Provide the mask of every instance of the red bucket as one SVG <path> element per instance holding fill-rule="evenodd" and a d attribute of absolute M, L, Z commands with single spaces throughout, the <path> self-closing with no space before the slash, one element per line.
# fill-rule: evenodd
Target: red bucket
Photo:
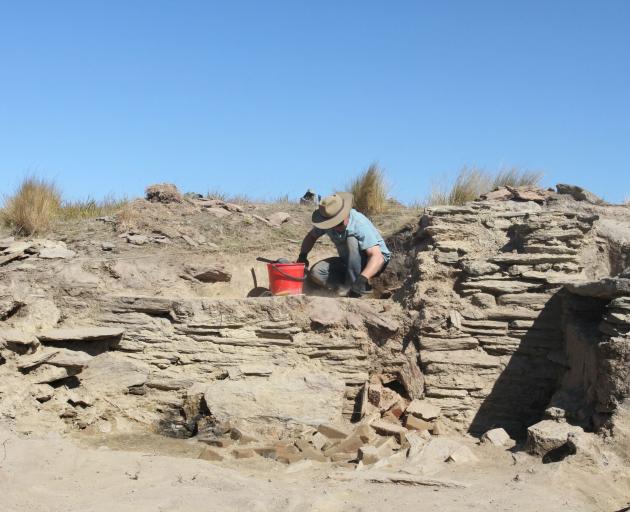
<path fill-rule="evenodd" d="M 303 290 L 303 283 L 305 280 L 305 267 L 304 263 L 269 263 L 267 266 L 269 278 L 269 287 L 273 295 L 295 295 L 302 294 Z"/>

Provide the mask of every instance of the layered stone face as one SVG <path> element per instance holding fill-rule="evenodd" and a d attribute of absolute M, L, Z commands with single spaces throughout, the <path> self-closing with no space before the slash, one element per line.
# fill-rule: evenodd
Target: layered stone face
<path fill-rule="evenodd" d="M 418 327 L 421 367 L 425 377 L 425 392 L 429 400 L 440 407 L 443 413 L 462 428 L 482 432 L 492 427 L 500 426 L 515 434 L 522 434 L 525 428 L 540 419 L 563 374 L 564 348 L 561 318 L 561 289 L 564 284 L 584 281 L 581 253 L 591 242 L 590 233 L 597 216 L 549 209 L 534 203 L 512 203 L 480 202 L 461 207 L 443 207 L 428 209 L 417 234 L 416 289 L 407 298 L 410 306 L 422 312 Z"/>
<path fill-rule="evenodd" d="M 403 351 L 403 339 L 407 331 L 408 318 L 400 308 L 390 306 L 385 310 L 381 301 L 357 301 L 321 298 L 286 297 L 234 300 L 162 300 L 139 297 L 117 297 L 103 299 L 97 319 L 102 326 L 125 326 L 125 334 L 116 349 L 127 358 L 147 364 L 150 369 L 147 382 L 150 388 L 159 378 L 161 388 L 169 388 L 169 382 L 187 381 L 187 392 L 203 392 L 210 411 L 220 420 L 243 419 L 253 422 L 269 421 L 314 424 L 352 418 L 360 390 L 371 374 L 390 374 L 407 386 L 409 395 L 422 396 L 422 380 L 416 363 L 417 355 L 413 345 Z"/>
<path fill-rule="evenodd" d="M 144 425 L 156 426 L 168 415 L 177 416 L 189 407 L 190 397 L 202 398 L 211 415 L 224 423 L 234 419 L 262 425 L 290 426 L 355 419 L 373 414 L 387 423 L 420 430 L 440 427 L 404 411 L 411 400 L 420 399 L 440 409 L 440 419 L 458 429 L 481 433 L 498 426 L 515 436 L 542 419 L 549 404 L 566 412 L 561 415 L 588 428 L 605 426 L 628 396 L 629 283 L 627 276 L 591 280 L 622 263 L 609 263 L 599 218 L 588 209 L 530 202 L 478 201 L 465 206 L 427 208 L 416 231 L 410 229 L 402 245 L 407 264 L 396 273 L 406 278 L 399 290 L 389 289 L 392 300 L 356 300 L 316 297 L 280 297 L 249 299 L 172 298 L 153 295 L 112 295 L 112 290 L 86 288 L 20 300 L 10 295 L 0 297 L 0 343 L 0 374 L 16 376 L 15 385 L 28 399 L 11 401 L 9 413 L 15 415 L 16 407 L 28 403 L 39 412 L 47 410 L 80 428 L 90 427 L 109 414 L 123 414 Z M 63 386 L 86 390 L 96 397 L 95 403 L 68 414 L 65 394 L 53 391 Z M 217 269 L 185 267 L 186 280 L 216 280 L 224 275 Z M 4 245 L 23 255 L 32 247 L 11 241 Z"/>

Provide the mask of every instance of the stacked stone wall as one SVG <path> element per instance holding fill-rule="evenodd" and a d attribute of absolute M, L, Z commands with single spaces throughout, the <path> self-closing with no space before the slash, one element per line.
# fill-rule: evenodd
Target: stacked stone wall
<path fill-rule="evenodd" d="M 501 426 L 516 434 L 540 419 L 563 374 L 563 338 L 561 316 L 561 290 L 564 284 L 583 280 L 581 253 L 591 242 L 590 233 L 597 216 L 543 208 L 535 203 L 505 203 L 481 202 L 462 207 L 445 207 L 428 209 L 416 237 L 418 244 L 414 279 L 416 283 L 409 302 L 421 314 L 418 327 L 421 367 L 425 377 L 425 392 L 429 400 L 442 408 L 443 413 L 462 428 L 480 432 L 492 427 Z"/>

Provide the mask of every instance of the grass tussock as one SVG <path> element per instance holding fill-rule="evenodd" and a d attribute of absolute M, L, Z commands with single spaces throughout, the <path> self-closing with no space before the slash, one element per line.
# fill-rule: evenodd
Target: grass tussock
<path fill-rule="evenodd" d="M 71 201 L 64 202 L 61 209 L 61 217 L 65 220 L 87 219 L 113 215 L 117 213 L 127 205 L 128 198 L 117 199 L 112 196 L 106 196 L 103 200 L 99 201 L 89 198 L 85 200 Z"/>
<path fill-rule="evenodd" d="M 431 190 L 425 202 L 426 206 L 437 205 L 461 205 L 476 199 L 482 194 L 492 189 L 493 185 L 493 179 L 485 171 L 475 168 L 464 167 L 458 174 L 452 183 L 446 178 L 433 182 Z"/>
<path fill-rule="evenodd" d="M 40 235 L 50 230 L 59 215 L 62 203 L 60 192 L 54 183 L 46 180 L 34 177 L 26 177 L 19 186 L 14 194 L 4 199 L 1 215 L 2 222 L 11 229 L 14 234 L 23 236 Z"/>
<path fill-rule="evenodd" d="M 259 204 L 268 205 L 290 205 L 295 204 L 298 202 L 291 199 L 288 194 L 285 194 L 270 198 L 258 198 L 244 194 L 228 194 L 220 190 L 211 190 L 206 193 L 206 199 L 211 199 L 218 200 L 242 206 L 247 206 Z"/>
<path fill-rule="evenodd" d="M 500 170 L 496 173 L 492 173 L 485 170 L 473 167 L 465 167 L 459 171 L 454 180 L 450 180 L 446 177 L 434 182 L 428 195 L 424 202 L 424 206 L 441 205 L 461 205 L 479 198 L 482 195 L 499 187 L 520 187 L 529 186 L 534 187 L 539 186 L 543 176 L 542 172 L 524 170 L 513 168 Z"/>
<path fill-rule="evenodd" d="M 354 195 L 354 208 L 368 216 L 384 213 L 387 209 L 389 205 L 388 198 L 388 187 L 386 183 L 383 170 L 376 164 L 372 164 L 368 169 L 352 181 L 349 186 L 349 191 Z"/>
<path fill-rule="evenodd" d="M 115 212 L 116 231 L 122 233 L 134 230 L 138 228 L 140 221 L 140 214 L 137 209 L 133 207 L 133 202 L 127 201 L 122 207 Z"/>
<path fill-rule="evenodd" d="M 493 188 L 510 186 L 508 187 L 540 186 L 540 183 L 543 177 L 543 173 L 538 171 L 532 171 L 515 168 L 508 169 L 503 169 L 497 172 L 492 183 Z"/>
<path fill-rule="evenodd" d="M 52 229 L 57 221 L 67 221 L 89 219 L 104 216 L 112 215 L 124 208 L 128 202 L 127 198 L 119 199 L 109 196 L 100 201 L 90 198 L 84 200 L 70 201 L 64 201 L 58 187 L 52 182 L 38 177 L 26 177 L 19 186 L 14 194 L 4 199 L 3 207 L 0 211 L 0 221 L 18 236 L 26 236 L 43 235 Z"/>

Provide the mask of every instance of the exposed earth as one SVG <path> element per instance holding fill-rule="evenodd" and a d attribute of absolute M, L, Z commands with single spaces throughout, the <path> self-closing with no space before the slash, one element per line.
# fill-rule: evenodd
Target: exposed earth
<path fill-rule="evenodd" d="M 557 191 L 501 188 L 465 206 L 411 209 L 393 205 L 388 214 L 373 219 L 396 254 L 386 273 L 374 282 L 373 298 L 349 299 L 321 293 L 290 297 L 248 297 L 254 287 L 267 287 L 266 267 L 256 257 L 296 259 L 313 207 L 288 203 L 239 204 L 159 192 L 135 201 L 112 217 L 64 223 L 43 239 L 18 239 L 0 231 L 0 487 L 4 511 L 109 510 L 310 510 L 315 511 L 405 509 L 618 511 L 630 506 L 630 207 L 605 204 L 578 187 L 558 187 Z M 322 240 L 308 258 L 313 262 L 334 253 L 333 244 Z"/>

